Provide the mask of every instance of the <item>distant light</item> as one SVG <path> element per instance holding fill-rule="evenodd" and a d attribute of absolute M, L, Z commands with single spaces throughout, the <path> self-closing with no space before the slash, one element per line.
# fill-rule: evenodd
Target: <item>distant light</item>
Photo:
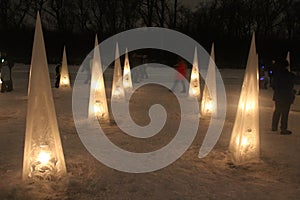
<path fill-rule="evenodd" d="M 272 74 L 273 74 L 273 71 L 271 69 L 269 73 Z"/>
<path fill-rule="evenodd" d="M 2 58 L 1 62 L 4 63 L 5 59 Z"/>
<path fill-rule="evenodd" d="M 264 80 L 264 77 L 261 77 L 260 79 L 261 81 Z"/>
<path fill-rule="evenodd" d="M 264 67 L 266 66 L 262 66 L 262 69 L 266 68 Z"/>

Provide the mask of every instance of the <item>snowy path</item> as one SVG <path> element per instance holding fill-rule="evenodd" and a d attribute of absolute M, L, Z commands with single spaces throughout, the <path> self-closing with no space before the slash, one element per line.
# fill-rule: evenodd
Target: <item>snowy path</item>
<path fill-rule="evenodd" d="M 239 70 L 222 70 L 221 73 L 224 80 L 227 94 L 228 108 L 226 122 L 220 139 L 212 152 L 202 160 L 197 157 L 203 139 L 209 124 L 209 119 L 201 119 L 197 136 L 188 151 L 178 161 L 163 169 L 155 172 L 144 174 L 130 174 L 116 171 L 107 167 L 99 162 L 90 155 L 80 141 L 75 128 L 72 116 L 71 103 L 72 98 L 71 91 L 61 91 L 53 88 L 54 97 L 68 173 L 67 177 L 57 182 L 46 183 L 42 181 L 34 184 L 21 182 L 22 165 L 27 103 L 27 81 L 28 69 L 19 67 L 14 74 L 14 80 L 15 90 L 10 93 L 0 93 L 0 199 L 142 199 L 299 199 L 300 193 L 300 159 L 299 155 L 300 149 L 300 96 L 297 97 L 290 114 L 289 128 L 294 132 L 289 136 L 283 136 L 270 131 L 270 126 L 273 109 L 272 90 L 261 90 L 260 99 L 261 162 L 240 167 L 232 166 L 227 157 L 227 152 L 241 86 L 243 72 Z M 158 101 L 168 109 L 169 116 L 166 125 L 158 135 L 145 140 L 132 138 L 122 132 L 115 126 L 105 125 L 106 134 L 114 143 L 127 150 L 138 152 L 145 152 L 160 148 L 169 142 L 177 131 L 178 109 L 174 108 L 176 102 L 170 93 L 164 88 L 157 86 L 148 86 L 141 89 L 133 96 L 132 115 L 138 124 L 148 124 L 147 112 L 148 106 Z M 76 70 L 70 70 L 73 80 Z M 110 76 L 109 72 L 106 77 Z M 107 85 L 111 83 L 107 81 Z"/>

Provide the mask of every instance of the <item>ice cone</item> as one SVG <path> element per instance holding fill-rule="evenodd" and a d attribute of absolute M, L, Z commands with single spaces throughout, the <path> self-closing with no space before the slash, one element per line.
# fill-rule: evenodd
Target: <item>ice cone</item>
<path fill-rule="evenodd" d="M 29 84 L 28 104 L 27 108 L 26 127 L 23 163 L 23 171 L 22 175 L 24 181 L 29 178 L 38 179 L 52 179 L 66 173 L 66 169 L 62 146 L 59 131 L 50 82 L 48 66 L 45 48 L 40 17 L 38 12 L 37 16 L 34 40 L 32 53 L 31 66 L 31 70 Z"/>

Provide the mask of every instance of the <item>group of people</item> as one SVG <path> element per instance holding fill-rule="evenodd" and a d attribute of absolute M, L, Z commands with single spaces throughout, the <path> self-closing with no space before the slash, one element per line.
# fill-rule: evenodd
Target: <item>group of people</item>
<path fill-rule="evenodd" d="M 13 85 L 11 72 L 13 65 L 13 63 L 8 58 L 7 54 L 2 52 L 3 53 L 0 53 L 1 62 L 0 63 L 0 76 L 2 84 L 1 85 L 1 93 L 10 92 L 13 90 Z"/>
<path fill-rule="evenodd" d="M 269 72 L 270 84 L 274 91 L 273 96 L 273 100 L 275 103 L 275 108 L 272 119 L 272 131 L 278 131 L 279 120 L 280 122 L 280 134 L 285 135 L 289 135 L 293 133 L 288 129 L 288 119 L 290 108 L 293 103 L 295 99 L 296 91 L 294 88 L 294 83 L 296 76 L 288 70 L 289 62 L 283 59 L 276 62 L 272 62 L 272 68 Z M 8 58 L 6 53 L 2 53 L 0 57 L 1 57 L 0 69 L 1 79 L 2 84 L 1 87 L 1 93 L 13 91 L 13 86 L 11 72 L 13 65 Z M 180 82 L 181 83 L 182 93 L 186 93 L 186 88 L 185 81 L 186 77 L 187 65 L 185 61 L 180 58 L 175 66 L 177 71 L 176 79 L 170 91 L 174 91 Z M 55 87 L 59 87 L 61 64 L 56 65 L 56 80 Z M 142 78 L 147 78 L 147 72 L 141 73 L 144 77 L 139 77 L 140 75 L 136 77 Z"/>
<path fill-rule="evenodd" d="M 288 70 L 289 62 L 283 59 L 284 60 L 279 60 L 275 63 L 274 61 L 272 62 L 273 66 L 271 70 L 269 70 L 269 77 L 270 85 L 273 89 L 274 93 L 273 94 L 273 100 L 275 103 L 275 108 L 272 119 L 272 131 L 278 131 L 279 122 L 280 120 L 280 135 L 288 135 L 292 134 L 292 131 L 288 130 L 288 119 L 290 108 L 293 103 L 295 99 L 296 91 L 294 88 L 294 82 L 296 77 L 293 73 Z M 186 93 L 186 87 L 184 81 L 186 77 L 186 73 L 187 65 L 183 59 L 179 59 L 179 61 L 176 65 L 177 74 L 176 79 L 170 91 L 174 91 L 178 84 L 181 83 L 182 93 Z"/>

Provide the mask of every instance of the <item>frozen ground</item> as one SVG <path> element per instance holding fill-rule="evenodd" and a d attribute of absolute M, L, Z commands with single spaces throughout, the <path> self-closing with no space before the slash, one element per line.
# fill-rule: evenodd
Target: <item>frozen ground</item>
<path fill-rule="evenodd" d="M 109 168 L 99 162 L 90 155 L 82 144 L 76 132 L 72 116 L 71 104 L 72 92 L 53 89 L 54 98 L 68 173 L 66 177 L 56 182 L 22 182 L 21 177 L 27 102 L 28 66 L 18 65 L 14 70 L 14 92 L 0 94 L 0 199 L 55 199 L 59 200 L 70 199 L 199 199 L 299 199 L 300 193 L 300 122 L 300 96 L 297 96 L 290 113 L 289 128 L 293 131 L 293 135 L 285 136 L 270 131 L 271 118 L 273 109 L 272 90 L 260 90 L 260 119 L 261 159 L 259 163 L 236 167 L 229 163 L 227 151 L 241 87 L 243 71 L 225 69 L 221 71 L 225 84 L 227 95 L 228 107 L 226 122 L 221 137 L 211 153 L 201 160 L 197 156 L 210 119 L 201 119 L 197 136 L 188 151 L 178 160 L 169 166 L 156 172 L 141 174 L 130 174 L 117 171 Z M 153 85 L 139 89 L 135 94 L 132 100 L 132 115 L 136 122 L 142 125 L 149 122 L 147 110 L 152 103 L 161 103 L 168 111 L 169 115 L 166 125 L 158 135 L 145 140 L 132 138 L 124 134 L 114 125 L 105 125 L 104 128 L 107 135 L 114 143 L 127 150 L 138 152 L 145 152 L 160 148 L 169 142 L 176 132 L 179 116 L 174 97 L 163 87 Z M 111 70 L 106 73 L 106 86 L 110 88 L 112 72 Z M 73 66 L 69 66 L 73 80 L 77 69 Z M 54 72 L 52 65 L 49 71 Z"/>

